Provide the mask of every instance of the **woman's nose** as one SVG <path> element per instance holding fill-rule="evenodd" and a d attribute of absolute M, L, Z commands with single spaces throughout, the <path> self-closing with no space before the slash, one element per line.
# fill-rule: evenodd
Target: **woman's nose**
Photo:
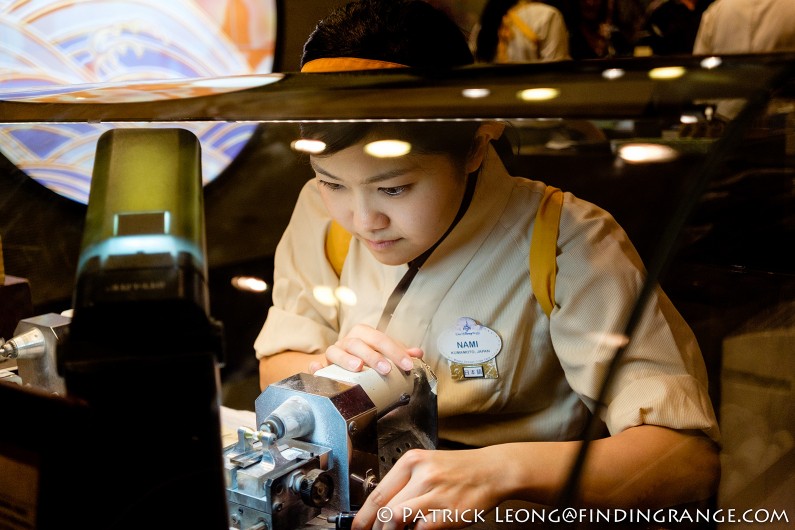
<path fill-rule="evenodd" d="M 360 202 L 354 210 L 353 215 L 354 226 L 358 232 L 363 233 L 376 231 L 387 227 L 389 222 L 388 217 L 372 205 L 365 202 Z"/>

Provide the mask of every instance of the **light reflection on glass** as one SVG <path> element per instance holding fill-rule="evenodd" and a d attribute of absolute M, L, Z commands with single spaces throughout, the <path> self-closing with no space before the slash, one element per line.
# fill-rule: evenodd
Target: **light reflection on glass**
<path fill-rule="evenodd" d="M 271 84 L 283 78 L 282 75 L 272 74 L 274 75 L 243 75 L 224 77 L 208 78 L 198 79 L 190 83 L 195 87 L 202 87 L 218 89 L 241 89 L 252 88 Z"/>
<path fill-rule="evenodd" d="M 626 346 L 629 342 L 629 338 L 623 334 L 604 332 L 606 333 L 593 333 L 588 333 L 587 335 L 590 340 L 598 345 L 612 348 L 616 348 Z"/>
<path fill-rule="evenodd" d="M 560 92 L 558 89 L 552 88 L 534 88 L 532 89 L 526 89 L 519 92 L 518 97 L 525 101 L 541 101 L 553 99 L 559 96 Z"/>
<path fill-rule="evenodd" d="M 609 80 L 619 79 L 625 75 L 625 71 L 620 68 L 612 68 L 602 71 L 602 77 Z"/>
<path fill-rule="evenodd" d="M 399 140 L 380 140 L 365 144 L 364 151 L 370 155 L 379 158 L 391 158 L 403 156 L 407 154 L 411 151 L 411 144 L 407 142 Z"/>
<path fill-rule="evenodd" d="M 719 57 L 711 56 L 712 57 L 707 57 L 703 59 L 700 63 L 701 67 L 707 69 L 713 69 L 721 65 L 723 61 Z"/>
<path fill-rule="evenodd" d="M 618 156 L 627 163 L 648 163 L 669 161 L 675 159 L 678 155 L 677 151 L 669 146 L 657 144 L 627 144 L 619 147 Z"/>
<path fill-rule="evenodd" d="M 313 289 L 313 295 L 316 300 L 323 305 L 333 307 L 338 305 L 338 301 L 334 294 L 334 290 L 328 286 L 315 286 Z"/>
<path fill-rule="evenodd" d="M 321 285 L 313 287 L 313 295 L 316 300 L 323 305 L 331 307 L 336 307 L 341 304 L 349 306 L 354 306 L 357 302 L 357 297 L 354 291 L 345 286 L 340 286 L 336 288 Z"/>
<path fill-rule="evenodd" d="M 355 306 L 357 302 L 357 297 L 354 291 L 348 287 L 344 286 L 340 286 L 334 291 L 335 296 L 342 304 L 350 306 Z"/>
<path fill-rule="evenodd" d="M 679 66 L 675 66 L 671 67 L 666 67 L 654 68 L 649 71 L 648 75 L 651 79 L 660 80 L 668 80 L 680 78 L 686 73 L 686 68 Z"/>
<path fill-rule="evenodd" d="M 326 148 L 326 144 L 320 140 L 306 139 L 299 139 L 291 142 L 291 147 L 296 151 L 312 154 L 318 154 L 323 152 Z"/>
<path fill-rule="evenodd" d="M 487 97 L 491 94 L 490 90 L 486 88 L 468 88 L 462 90 L 462 96 L 472 99 L 478 99 Z"/>
<path fill-rule="evenodd" d="M 247 276 L 237 276 L 232 278 L 231 283 L 235 288 L 242 291 L 258 293 L 265 292 L 268 288 L 268 284 L 260 278 Z"/>

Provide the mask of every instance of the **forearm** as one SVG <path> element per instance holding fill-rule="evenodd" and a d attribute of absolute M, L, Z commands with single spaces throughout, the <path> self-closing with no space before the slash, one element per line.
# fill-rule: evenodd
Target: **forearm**
<path fill-rule="evenodd" d="M 279 381 L 297 373 L 310 373 L 309 366 L 312 361 L 316 362 L 322 359 L 321 355 L 292 351 L 288 351 L 264 357 L 259 361 L 259 369 L 260 387 L 262 391 L 270 384 Z"/>
<path fill-rule="evenodd" d="M 642 426 L 629 429 L 614 436 L 592 442 L 580 480 L 577 503 L 586 506 L 613 507 L 666 507 L 706 499 L 715 493 L 719 478 L 720 467 L 717 448 L 711 440 L 699 434 L 690 434 L 654 426 Z M 581 442 L 541 442 L 499 445 L 483 449 L 498 468 L 504 463 L 505 469 L 498 469 L 493 476 L 503 484 L 505 499 L 521 499 L 548 505 L 555 504 L 567 478 Z"/>

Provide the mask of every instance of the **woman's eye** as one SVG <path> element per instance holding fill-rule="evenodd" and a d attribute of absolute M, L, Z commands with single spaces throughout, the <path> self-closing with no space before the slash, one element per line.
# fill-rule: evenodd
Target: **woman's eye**
<path fill-rule="evenodd" d="M 318 180 L 319 183 L 323 186 L 330 190 L 335 191 L 341 189 L 344 187 L 340 184 L 335 183 L 322 180 Z"/>
<path fill-rule="evenodd" d="M 398 187 L 379 188 L 379 190 L 389 196 L 396 196 L 400 195 L 406 191 L 410 186 L 396 186 Z"/>

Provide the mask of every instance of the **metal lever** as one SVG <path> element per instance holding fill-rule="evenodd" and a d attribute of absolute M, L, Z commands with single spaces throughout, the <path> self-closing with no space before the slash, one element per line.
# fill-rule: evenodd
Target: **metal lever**
<path fill-rule="evenodd" d="M 339 512 L 338 514 L 334 515 L 328 517 L 328 523 L 335 523 L 335 530 L 347 530 L 351 528 L 353 520 L 357 512 Z"/>

